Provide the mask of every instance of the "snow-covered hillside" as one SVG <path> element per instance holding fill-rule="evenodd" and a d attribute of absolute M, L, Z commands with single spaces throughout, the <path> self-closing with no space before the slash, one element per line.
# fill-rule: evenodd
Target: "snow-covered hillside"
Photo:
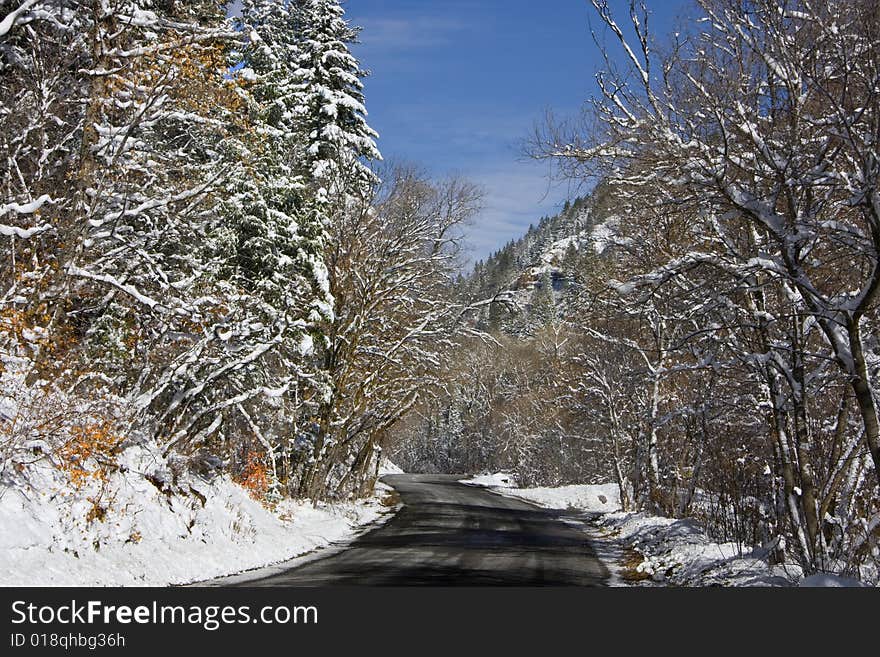
<path fill-rule="evenodd" d="M 223 474 L 210 481 L 188 471 L 176 472 L 151 443 L 126 450 L 119 458 L 121 468 L 99 486 L 90 484 L 78 490 L 53 467 L 45 465 L 29 468 L 28 485 L 4 486 L 0 504 L 0 584 L 25 586 L 146 585 L 157 586 L 197 581 L 279 562 L 352 536 L 362 527 L 390 510 L 377 499 L 350 503 L 314 506 L 307 501 L 283 501 L 270 511 L 256 501 L 246 491 Z"/>

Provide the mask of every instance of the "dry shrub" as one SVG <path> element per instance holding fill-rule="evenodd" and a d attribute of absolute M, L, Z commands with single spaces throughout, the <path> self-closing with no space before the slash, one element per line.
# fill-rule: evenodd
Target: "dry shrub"
<path fill-rule="evenodd" d="M 102 489 L 117 468 L 117 458 L 125 435 L 120 429 L 124 416 L 120 402 L 106 393 L 76 393 L 65 390 L 62 378 L 52 382 L 38 381 L 29 385 L 27 379 L 33 368 L 19 367 L 13 371 L 0 372 L 0 473 L 12 473 L 24 485 L 33 480 L 35 466 L 51 467 L 61 473 L 74 490 L 88 490 L 93 483 Z"/>
<path fill-rule="evenodd" d="M 85 517 L 86 523 L 91 523 L 95 521 L 104 522 L 108 511 L 108 507 L 102 504 L 99 497 L 89 497 L 88 500 L 90 502 L 91 506 Z"/>
<path fill-rule="evenodd" d="M 97 422 L 90 422 L 83 425 L 74 425 L 70 430 L 70 438 L 57 449 L 58 467 L 68 475 L 75 488 L 82 488 L 91 478 L 105 484 L 116 465 L 115 456 L 123 438 L 114 432 L 112 421 L 105 420 Z"/>
<path fill-rule="evenodd" d="M 270 485 L 271 478 L 267 464 L 263 458 L 252 453 L 247 456 L 246 464 L 239 475 L 234 479 L 237 483 L 247 490 L 251 497 L 256 500 L 261 502 L 265 501 Z"/>
<path fill-rule="evenodd" d="M 621 578 L 625 581 L 635 583 L 651 579 L 651 575 L 639 568 L 644 561 L 644 555 L 632 548 L 627 548 L 620 562 L 621 568 Z"/>

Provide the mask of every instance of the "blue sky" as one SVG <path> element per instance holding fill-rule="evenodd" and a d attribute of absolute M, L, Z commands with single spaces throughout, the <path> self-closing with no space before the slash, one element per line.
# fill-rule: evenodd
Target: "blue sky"
<path fill-rule="evenodd" d="M 558 211 L 565 199 L 578 192 L 571 185 L 548 182 L 548 165 L 524 160 L 521 145 L 548 108 L 558 116 L 577 115 L 585 99 L 595 91 L 594 75 L 602 63 L 589 31 L 593 10 L 585 0 L 350 0 L 343 2 L 350 23 L 362 27 L 361 42 L 352 49 L 372 75 L 366 80 L 366 99 L 370 125 L 380 133 L 379 146 L 386 160 L 411 163 L 422 167 L 437 178 L 456 173 L 482 186 L 486 194 L 483 211 L 468 230 L 468 248 L 471 259 L 480 259 L 525 232 L 529 224 Z M 654 15 L 654 32 L 667 33 L 687 0 L 647 0 Z M 611 0 L 611 4 L 625 12 L 628 2 Z"/>

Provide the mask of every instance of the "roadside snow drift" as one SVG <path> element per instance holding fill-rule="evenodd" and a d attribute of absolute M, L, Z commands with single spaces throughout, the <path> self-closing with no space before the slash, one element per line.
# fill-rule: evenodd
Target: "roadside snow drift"
<path fill-rule="evenodd" d="M 581 485 L 571 485 L 554 487 L 516 488 L 515 475 L 499 472 L 500 473 L 476 475 L 467 479 L 458 480 L 464 484 L 491 488 L 502 494 L 523 499 L 548 508 L 563 509 L 572 509 L 591 512 L 611 512 L 620 511 L 619 490 L 616 484 Z"/>
<path fill-rule="evenodd" d="M 561 509 L 573 509 L 590 512 L 612 512 L 620 510 L 619 490 L 616 484 L 602 484 L 598 485 L 571 485 L 553 488 L 517 488 L 503 487 L 499 488 L 499 492 L 524 499 L 548 508 Z"/>
<path fill-rule="evenodd" d="M 617 541 L 629 552 L 630 558 L 625 560 L 626 571 L 621 573 L 623 578 L 633 584 L 655 584 L 692 587 L 714 586 L 791 586 L 801 575 L 800 568 L 792 564 L 772 566 L 766 561 L 766 551 L 745 549 L 734 543 L 719 543 L 711 539 L 694 519 L 673 519 L 642 513 L 615 513 L 603 516 L 598 522 L 605 530 L 606 538 Z"/>
<path fill-rule="evenodd" d="M 492 474 L 482 474 L 460 480 L 458 482 L 468 485 L 491 488 L 509 486 L 515 483 L 514 475 L 507 473 L 500 472 Z"/>
<path fill-rule="evenodd" d="M 223 475 L 209 481 L 189 471 L 172 473 L 154 444 L 129 448 L 120 455 L 120 468 L 104 482 L 75 487 L 53 467 L 38 464 L 27 469 L 27 484 L 5 482 L 0 488 L 0 586 L 158 586 L 194 582 L 283 561 L 353 535 L 359 526 L 375 520 L 384 508 L 375 500 L 313 508 L 312 503 L 283 501 L 271 512 L 249 496 L 248 492 Z"/>
<path fill-rule="evenodd" d="M 746 548 L 735 543 L 720 543 L 709 537 L 701 525 L 694 519 L 674 519 L 642 513 L 620 512 L 619 489 L 616 484 L 590 485 L 573 485 L 550 488 L 514 488 L 514 475 L 497 473 L 480 475 L 460 482 L 490 488 L 501 494 L 530 501 L 545 508 L 604 514 L 591 520 L 575 516 L 564 519 L 571 524 L 580 524 L 600 557 L 612 572 L 611 586 L 759 586 L 850 587 L 869 586 L 857 580 L 829 574 L 814 575 L 804 578 L 800 567 L 792 563 L 770 565 L 766 550 Z"/>

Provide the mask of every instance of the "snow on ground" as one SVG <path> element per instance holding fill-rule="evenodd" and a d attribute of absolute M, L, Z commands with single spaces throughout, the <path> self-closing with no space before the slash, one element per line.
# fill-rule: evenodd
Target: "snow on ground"
<path fill-rule="evenodd" d="M 565 509 L 572 509 L 588 512 L 611 512 L 620 510 L 619 490 L 616 484 L 603 484 L 599 485 L 571 485 L 553 488 L 542 487 L 528 488 L 499 487 L 498 492 L 527 500 L 548 508 Z"/>
<path fill-rule="evenodd" d="M 596 522 L 604 538 L 618 543 L 622 550 L 620 563 L 616 564 L 620 576 L 624 582 L 633 585 L 707 586 L 791 586 L 801 577 L 800 568 L 791 564 L 772 566 L 765 560 L 766 551 L 742 549 L 735 543 L 718 543 L 711 539 L 694 519 L 673 519 L 641 513 L 612 513 L 602 517 Z"/>
<path fill-rule="evenodd" d="M 386 458 L 380 462 L 378 473 L 380 477 L 385 475 L 394 474 L 402 474 L 404 471 L 398 466 Z"/>
<path fill-rule="evenodd" d="M 799 582 L 799 587 L 818 587 L 841 588 L 847 588 L 868 587 L 868 585 L 857 580 L 828 574 L 816 574 L 805 578 Z"/>
<path fill-rule="evenodd" d="M 620 510 L 619 491 L 616 484 L 583 485 L 571 485 L 556 487 L 517 488 L 515 475 L 503 472 L 498 473 L 477 475 L 458 481 L 463 484 L 492 488 L 497 492 L 508 496 L 517 497 L 545 507 L 559 509 L 571 509 L 587 512 L 611 512 Z"/>
<path fill-rule="evenodd" d="M 673 519 L 641 513 L 620 512 L 619 494 L 616 484 L 592 485 L 574 485 L 551 488 L 515 488 L 513 476 L 506 473 L 480 475 L 460 481 L 467 484 L 488 487 L 501 494 L 527 500 L 544 507 L 570 511 L 561 520 L 581 527 L 591 540 L 599 556 L 612 573 L 610 585 L 625 586 L 791 586 L 799 583 L 803 586 L 859 586 L 859 582 L 829 575 L 814 576 L 804 579 L 799 567 L 791 564 L 770 566 L 765 551 L 744 549 L 734 543 L 719 543 L 711 539 L 694 519 Z"/>
<path fill-rule="evenodd" d="M 593 247 L 596 253 L 601 255 L 610 245 L 613 245 L 616 236 L 619 223 L 619 217 L 615 216 L 610 216 L 604 221 L 593 227 L 592 234 Z"/>
<path fill-rule="evenodd" d="M 482 474 L 473 476 L 465 479 L 459 480 L 459 482 L 468 485 L 491 488 L 500 487 L 508 487 L 515 482 L 515 476 L 509 473 L 500 472 L 492 474 Z"/>
<path fill-rule="evenodd" d="M 316 507 L 306 501 L 281 501 L 272 512 L 250 497 L 247 491 L 223 475 L 209 481 L 187 470 L 172 475 L 154 444 L 128 448 L 119 458 L 123 468 L 98 487 L 93 481 L 79 490 L 50 465 L 32 466 L 28 469 L 28 485 L 0 485 L 0 586 L 160 586 L 198 581 L 280 562 L 354 536 L 366 524 L 376 521 L 387 510 L 377 499 Z"/>

